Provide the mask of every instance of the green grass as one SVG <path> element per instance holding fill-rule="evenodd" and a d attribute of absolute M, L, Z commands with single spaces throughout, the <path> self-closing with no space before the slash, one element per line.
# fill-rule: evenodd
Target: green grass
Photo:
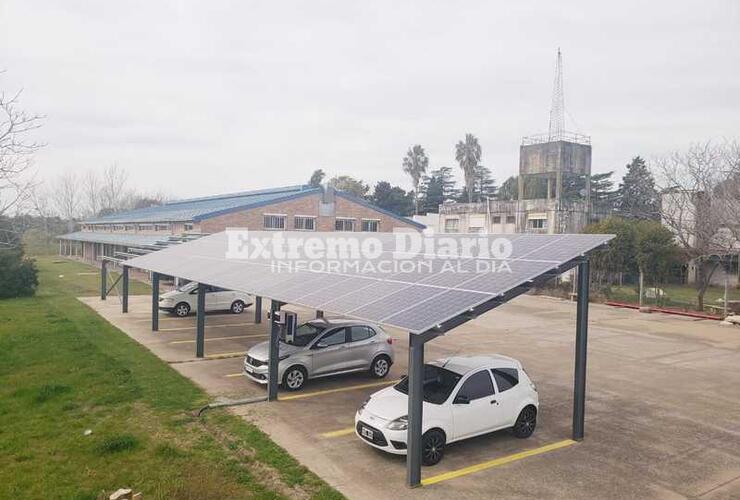
<path fill-rule="evenodd" d="M 698 306 L 696 289 L 689 285 L 660 285 L 657 287 L 666 292 L 661 304 L 666 307 L 673 307 L 687 309 L 696 309 Z M 612 286 L 609 300 L 632 303 L 639 303 L 637 289 L 635 286 Z M 707 289 L 704 298 L 704 305 L 722 305 L 718 300 L 724 298 L 724 288 L 712 286 Z M 730 288 L 729 293 L 730 300 L 740 300 L 740 291 L 736 288 Z M 656 304 L 655 298 L 648 298 L 644 300 L 648 304 Z"/>
<path fill-rule="evenodd" d="M 96 276 L 81 274 L 95 269 L 82 264 L 39 257 L 40 287 L 36 297 L 0 301 L 0 498 L 44 498 L 87 499 L 103 498 L 121 486 L 144 492 L 144 498 L 220 499 L 225 498 L 288 498 L 299 494 L 315 498 L 342 498 L 338 494 L 269 439 L 260 429 L 223 410 L 215 410 L 198 419 L 192 412 L 209 401 L 204 392 L 74 298 L 80 295 L 97 295 L 99 283 Z M 132 293 L 146 292 L 146 285 L 132 283 Z"/>

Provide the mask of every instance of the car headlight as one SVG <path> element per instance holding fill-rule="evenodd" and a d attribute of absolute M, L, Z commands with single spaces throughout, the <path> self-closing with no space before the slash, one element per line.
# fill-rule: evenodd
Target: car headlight
<path fill-rule="evenodd" d="M 390 422 L 386 427 L 390 430 L 407 430 L 408 424 L 408 416 L 403 416 Z"/>
<path fill-rule="evenodd" d="M 285 360 L 286 359 L 290 357 L 290 354 L 285 354 L 280 356 L 279 357 L 279 361 Z"/>

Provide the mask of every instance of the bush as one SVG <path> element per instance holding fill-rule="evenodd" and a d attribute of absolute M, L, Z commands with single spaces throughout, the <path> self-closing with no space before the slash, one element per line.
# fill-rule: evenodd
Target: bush
<path fill-rule="evenodd" d="M 0 249 L 0 299 L 24 296 L 30 296 L 34 295 L 38 284 L 37 269 L 33 260 L 23 257 L 23 253 L 21 249 L 16 248 L 14 249 Z"/>

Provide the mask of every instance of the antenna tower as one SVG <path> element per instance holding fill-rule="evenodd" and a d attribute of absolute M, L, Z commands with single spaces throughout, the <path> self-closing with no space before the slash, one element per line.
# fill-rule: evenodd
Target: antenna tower
<path fill-rule="evenodd" d="M 548 136 L 550 141 L 556 141 L 562 139 L 564 128 L 564 116 L 565 112 L 564 103 L 563 75 L 562 66 L 562 55 L 559 47 L 558 48 L 553 89 L 551 108 L 550 112 Z"/>

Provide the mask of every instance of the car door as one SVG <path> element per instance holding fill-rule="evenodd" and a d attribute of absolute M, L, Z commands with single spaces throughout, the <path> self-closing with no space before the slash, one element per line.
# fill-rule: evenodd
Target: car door
<path fill-rule="evenodd" d="M 205 308 L 206 312 L 209 312 L 220 309 L 219 308 L 217 288 L 207 285 L 205 288 Z"/>
<path fill-rule="evenodd" d="M 364 325 L 356 325 L 349 327 L 350 337 L 348 351 L 348 369 L 369 367 L 378 342 L 378 337 L 374 329 Z"/>
<path fill-rule="evenodd" d="M 319 375 L 326 374 L 346 369 L 347 363 L 348 346 L 347 342 L 348 332 L 347 328 L 344 327 L 332 330 L 322 335 L 311 347 L 312 355 L 312 366 L 314 375 Z"/>
<path fill-rule="evenodd" d="M 491 370 L 496 385 L 499 423 L 496 427 L 504 427 L 513 426 L 517 418 L 521 399 L 521 387 L 519 384 L 519 376 L 517 368 L 495 368 Z"/>
<path fill-rule="evenodd" d="M 497 406 L 496 396 L 491 374 L 487 368 L 476 372 L 465 379 L 453 399 L 452 408 L 454 431 L 454 440 L 461 439 L 483 433 L 494 428 L 494 424 L 496 420 Z"/>

